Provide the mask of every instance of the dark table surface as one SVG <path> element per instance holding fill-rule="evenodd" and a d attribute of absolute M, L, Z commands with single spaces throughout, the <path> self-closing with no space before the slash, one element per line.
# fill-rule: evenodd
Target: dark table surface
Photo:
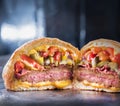
<path fill-rule="evenodd" d="M 87 106 L 91 105 L 96 106 L 120 106 L 120 93 L 108 93 L 104 92 L 88 91 L 82 91 L 64 90 L 57 90 L 51 91 L 53 90 L 45 91 L 33 91 L 21 92 L 17 92 L 7 91 L 4 87 L 3 81 L 1 75 L 0 77 L 0 106 L 16 106 L 14 105 L 21 106 L 19 105 L 26 106 L 31 106 L 35 105 L 42 106 L 76 106 L 76 105 Z M 6 55 L 8 56 L 0 56 L 0 76 L 2 72 L 3 67 L 10 56 L 11 55 Z"/>

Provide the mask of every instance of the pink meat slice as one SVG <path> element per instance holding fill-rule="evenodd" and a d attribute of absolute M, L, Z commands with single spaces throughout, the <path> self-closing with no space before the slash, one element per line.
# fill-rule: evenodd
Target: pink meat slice
<path fill-rule="evenodd" d="M 109 87 L 120 87 L 120 83 L 119 76 L 115 71 L 109 71 L 111 70 L 107 71 L 106 69 L 101 71 L 101 70 L 96 69 L 92 69 L 84 68 L 79 67 L 76 71 L 75 69 L 76 72 L 74 72 L 74 76 L 76 76 L 77 80 L 81 81 L 86 80 L 90 82 L 101 84 L 104 84 L 104 86 Z"/>
<path fill-rule="evenodd" d="M 23 81 L 26 81 L 32 83 L 37 83 L 43 81 L 56 81 L 63 80 L 72 79 L 72 73 L 71 69 L 65 66 L 61 66 L 57 67 L 53 67 L 50 69 L 46 71 L 39 71 L 29 70 L 23 69 L 22 72 L 28 73 L 24 75 L 19 78 Z"/>

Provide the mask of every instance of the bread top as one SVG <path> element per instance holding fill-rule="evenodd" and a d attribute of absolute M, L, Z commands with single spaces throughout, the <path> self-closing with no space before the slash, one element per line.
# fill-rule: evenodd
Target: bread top
<path fill-rule="evenodd" d="M 85 52 L 89 49 L 93 47 L 110 47 L 114 48 L 115 54 L 120 53 L 120 43 L 116 41 L 108 39 L 103 39 L 103 38 L 95 40 L 89 42 L 84 46 L 82 47 L 80 51 L 81 53 L 81 58 L 84 53 Z"/>
<path fill-rule="evenodd" d="M 6 87 L 7 88 L 9 89 L 12 84 L 13 81 L 14 83 L 14 65 L 17 60 L 20 60 L 20 55 L 23 54 L 28 54 L 30 50 L 35 49 L 33 48 L 39 47 L 43 45 L 47 45 L 52 46 L 52 45 L 56 46 L 60 46 L 61 48 L 65 48 L 73 52 L 74 53 L 74 57 L 76 57 L 73 59 L 78 59 L 79 55 L 80 57 L 79 53 L 80 53 L 78 49 L 73 46 L 69 43 L 63 41 L 56 38 L 49 38 L 45 37 L 47 38 L 41 38 L 37 39 L 27 42 L 14 51 L 10 58 L 4 67 L 3 70 L 2 76 Z"/>

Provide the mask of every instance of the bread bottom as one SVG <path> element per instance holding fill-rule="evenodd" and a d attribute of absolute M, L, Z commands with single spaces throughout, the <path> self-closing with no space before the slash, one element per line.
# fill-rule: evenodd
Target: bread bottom
<path fill-rule="evenodd" d="M 85 80 L 80 82 L 81 81 L 74 80 L 73 85 L 73 89 L 78 90 L 92 90 L 99 91 L 112 92 L 120 92 L 120 88 L 111 87 L 107 88 L 101 84 L 102 85 L 95 83 L 91 83 Z"/>
<path fill-rule="evenodd" d="M 67 80 L 57 81 L 51 82 L 49 81 L 36 83 L 34 84 L 27 82 L 23 82 L 19 80 L 17 80 L 13 83 L 14 84 L 10 86 L 12 87 L 8 90 L 17 91 L 28 91 L 32 90 L 30 91 L 36 90 L 40 90 L 55 89 L 55 88 L 62 89 L 71 89 L 72 88 L 72 84 L 71 80 Z"/>

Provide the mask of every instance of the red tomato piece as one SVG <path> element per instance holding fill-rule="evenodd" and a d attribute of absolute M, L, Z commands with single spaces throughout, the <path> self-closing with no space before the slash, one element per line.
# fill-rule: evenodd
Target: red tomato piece
<path fill-rule="evenodd" d="M 54 46 L 52 46 L 48 48 L 49 55 L 52 56 L 53 56 L 56 51 L 58 51 L 58 48 Z"/>
<path fill-rule="evenodd" d="M 120 67 L 120 53 L 116 54 L 112 59 L 112 61 L 118 63 Z"/>
<path fill-rule="evenodd" d="M 39 64 L 34 60 L 25 54 L 22 54 L 21 57 L 21 59 L 29 64 L 33 67 L 39 70 L 43 70 L 45 68 Z"/>
<path fill-rule="evenodd" d="M 19 61 L 17 61 L 14 66 L 15 71 L 18 73 L 19 72 L 23 69 L 24 69 L 25 66 L 23 62 Z"/>
<path fill-rule="evenodd" d="M 40 57 L 41 56 L 45 58 L 49 57 L 48 56 L 48 52 L 44 51 L 40 51 L 39 55 L 40 53 Z"/>
<path fill-rule="evenodd" d="M 107 51 L 104 50 L 98 53 L 99 58 L 101 61 L 105 61 L 110 59 L 109 54 Z"/>
<path fill-rule="evenodd" d="M 110 47 L 106 47 L 106 51 L 108 52 L 110 56 L 114 56 L 114 48 Z"/>
<path fill-rule="evenodd" d="M 55 51 L 54 58 L 56 61 L 60 61 L 61 59 L 62 53 L 58 51 L 56 53 Z"/>
<path fill-rule="evenodd" d="M 95 54 L 91 51 L 87 51 L 89 52 L 85 53 L 85 59 L 86 57 L 87 61 L 91 61 L 95 56 L 96 58 L 96 54 Z"/>
<path fill-rule="evenodd" d="M 95 54 L 96 54 L 102 51 L 102 48 L 100 47 L 95 47 L 91 48 L 91 51 Z"/>

